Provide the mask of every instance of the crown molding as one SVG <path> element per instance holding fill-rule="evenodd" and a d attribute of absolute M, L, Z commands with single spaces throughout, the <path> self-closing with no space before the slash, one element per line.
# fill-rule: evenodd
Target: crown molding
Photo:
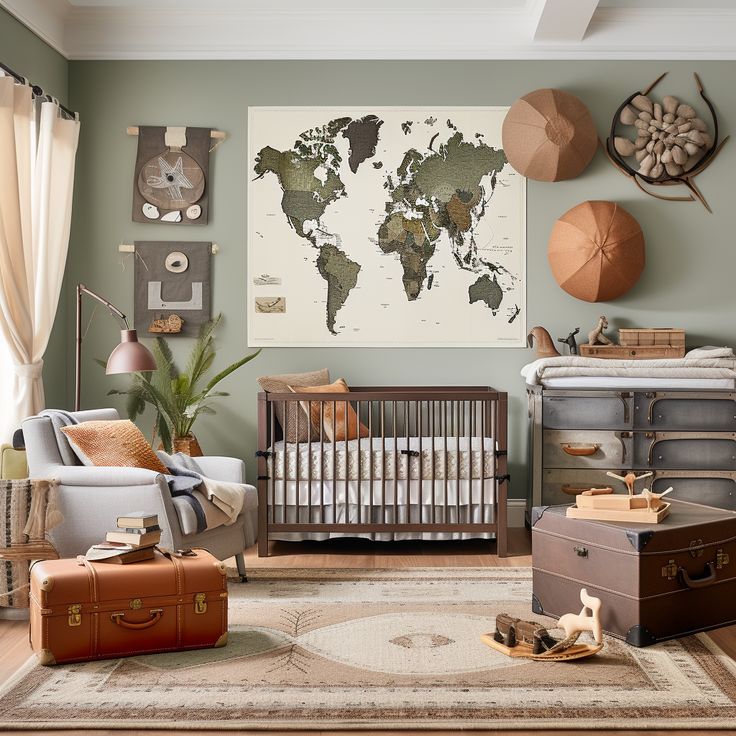
<path fill-rule="evenodd" d="M 70 58 L 65 43 L 67 20 L 72 8 L 69 0 L 0 0 L 0 5 L 46 43 L 65 57 Z"/>
<path fill-rule="evenodd" d="M 564 23 L 551 38 L 534 39 L 541 17 L 556 5 L 560 0 L 456 0 L 451 5 L 442 0 L 374 0 L 368 10 L 339 0 L 313 0 L 307 10 L 301 0 L 278 0 L 240 0 L 0 0 L 0 4 L 66 57 L 75 60 L 257 60 L 346 59 L 409 60 L 492 59 L 569 60 L 592 59 L 677 60 L 736 60 L 736 9 L 707 7 L 694 0 L 692 8 L 598 6 L 581 41 L 579 27 L 565 39 Z"/>

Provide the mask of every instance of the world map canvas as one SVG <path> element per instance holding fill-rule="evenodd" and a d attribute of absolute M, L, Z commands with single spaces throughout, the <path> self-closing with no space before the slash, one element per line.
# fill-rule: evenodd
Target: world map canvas
<path fill-rule="evenodd" d="M 248 344 L 254 346 L 523 346 L 525 334 L 525 180 L 509 166 L 501 146 L 501 128 L 507 107 L 372 107 L 368 108 L 250 107 L 249 114 L 248 229 Z"/>

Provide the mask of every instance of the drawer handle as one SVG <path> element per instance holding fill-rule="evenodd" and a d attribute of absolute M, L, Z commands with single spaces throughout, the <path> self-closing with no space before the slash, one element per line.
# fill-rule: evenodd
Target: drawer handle
<path fill-rule="evenodd" d="M 600 449 L 601 445 L 597 443 L 587 444 L 579 444 L 561 443 L 562 450 L 567 454 L 573 456 L 590 456 L 595 454 Z"/>

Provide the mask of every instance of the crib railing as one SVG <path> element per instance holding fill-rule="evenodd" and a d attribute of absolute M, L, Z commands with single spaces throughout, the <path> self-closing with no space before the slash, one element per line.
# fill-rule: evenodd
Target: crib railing
<path fill-rule="evenodd" d="M 488 387 L 353 387 L 349 393 L 258 393 L 259 556 L 267 556 L 270 532 L 337 532 L 345 534 L 416 532 L 435 532 L 496 534 L 498 556 L 507 554 L 507 394 Z M 296 431 L 295 442 L 287 442 L 277 416 L 301 416 L 302 432 Z"/>

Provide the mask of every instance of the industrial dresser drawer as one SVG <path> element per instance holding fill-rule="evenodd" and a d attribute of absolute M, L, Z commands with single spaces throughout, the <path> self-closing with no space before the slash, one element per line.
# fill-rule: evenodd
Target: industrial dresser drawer
<path fill-rule="evenodd" d="M 720 432 L 635 432 L 633 467 L 648 469 L 657 468 L 664 469 L 729 470 L 736 470 L 736 433 Z"/>
<path fill-rule="evenodd" d="M 579 430 L 543 430 L 543 454 L 545 467 L 556 468 L 630 468 L 632 455 L 632 432 Z"/>
<path fill-rule="evenodd" d="M 628 429 L 632 428 L 633 404 L 633 394 L 629 392 L 601 392 L 593 394 L 589 391 L 562 391 L 558 392 L 545 392 L 542 413 L 542 422 L 544 427 L 550 429 Z"/>
<path fill-rule="evenodd" d="M 640 490 L 645 487 L 660 493 L 672 487 L 671 497 L 681 500 L 700 503 L 707 506 L 736 510 L 736 471 L 686 470 L 659 470 L 649 471 L 640 468 L 633 471 L 638 475 L 651 471 L 653 475 L 637 484 L 636 489 Z M 623 492 L 623 484 L 606 475 L 607 469 L 587 469 L 583 470 L 552 468 L 543 469 L 541 502 L 543 506 L 564 504 L 574 502 L 574 496 L 583 491 L 591 488 L 612 487 L 617 492 Z M 608 468 L 618 475 L 625 474 L 626 470 L 619 468 Z"/>
<path fill-rule="evenodd" d="M 736 393 L 730 392 L 714 393 L 673 391 L 671 392 L 636 392 L 634 400 L 634 427 L 638 429 L 659 429 L 673 431 L 736 431 Z"/>

